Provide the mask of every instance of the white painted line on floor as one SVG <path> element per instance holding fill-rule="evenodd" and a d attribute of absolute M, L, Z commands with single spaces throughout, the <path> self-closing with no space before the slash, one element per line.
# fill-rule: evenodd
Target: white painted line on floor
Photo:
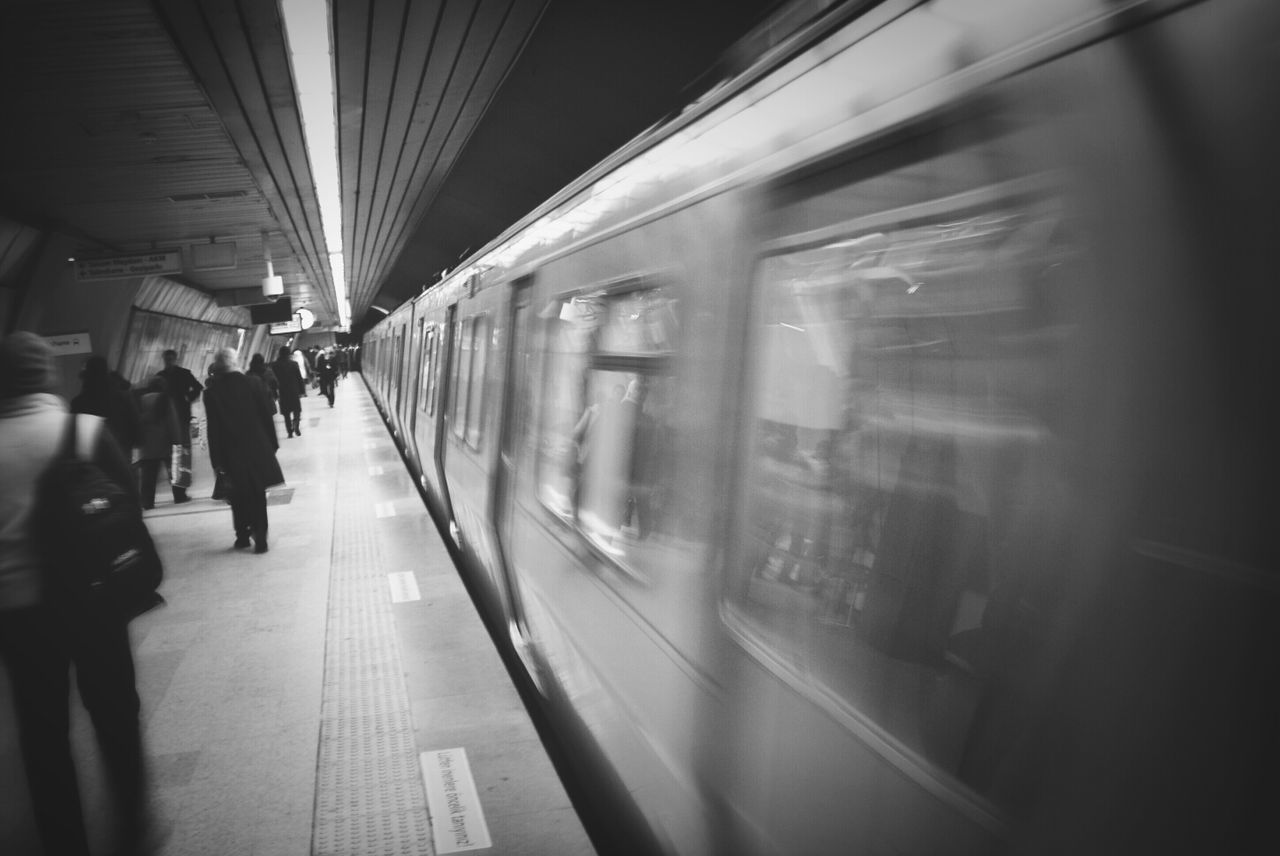
<path fill-rule="evenodd" d="M 411 572 L 395 572 L 388 574 L 392 603 L 398 603 L 421 600 L 420 592 L 416 582 L 415 575 Z"/>
<path fill-rule="evenodd" d="M 371 440 L 366 440 L 364 444 L 364 449 L 369 450 L 377 448 L 379 444 L 375 441 Z"/>
<path fill-rule="evenodd" d="M 381 466 L 375 465 L 369 467 L 369 476 L 380 476 L 384 474 L 384 468 Z"/>
<path fill-rule="evenodd" d="M 396 513 L 394 503 L 390 502 L 383 502 L 375 504 L 375 514 L 377 518 L 384 518 L 394 516 Z"/>
<path fill-rule="evenodd" d="M 484 849 L 493 846 L 464 748 L 426 751 L 419 755 L 427 794 L 436 852 L 442 854 Z"/>

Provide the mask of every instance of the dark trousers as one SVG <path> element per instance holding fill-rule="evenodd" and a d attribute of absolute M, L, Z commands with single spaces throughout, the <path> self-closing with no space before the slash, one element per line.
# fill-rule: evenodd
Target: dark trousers
<path fill-rule="evenodd" d="M 143 759 L 135 676 L 126 623 L 113 617 L 80 614 L 73 620 L 59 620 L 51 608 L 43 606 L 0 612 L 0 654 L 8 670 L 12 687 L 20 744 L 38 831 L 46 854 L 85 856 L 89 853 L 69 736 L 70 663 L 75 662 L 78 689 L 93 724 L 112 791 L 122 845 L 140 839 L 146 818 Z"/>
<path fill-rule="evenodd" d="M 265 489 L 252 485 L 243 485 L 234 479 L 229 496 L 236 538 L 252 536 L 259 543 L 266 543 L 268 523 Z"/>
<path fill-rule="evenodd" d="M 319 384 L 321 393 L 326 397 L 331 408 L 334 403 L 336 378 L 327 378 L 321 377 Z"/>
<path fill-rule="evenodd" d="M 300 433 L 300 422 L 301 410 L 300 405 L 289 411 L 282 406 L 281 411 L 284 418 L 286 429 L 289 436 L 291 436 L 295 433 Z"/>
<path fill-rule="evenodd" d="M 136 465 L 139 479 L 139 486 L 142 508 L 149 509 L 154 507 L 156 484 L 160 467 L 163 465 L 168 478 L 171 482 L 173 474 L 170 469 L 170 461 L 166 459 L 139 460 Z M 170 484 L 172 494 L 175 501 L 186 496 L 186 490 Z"/>

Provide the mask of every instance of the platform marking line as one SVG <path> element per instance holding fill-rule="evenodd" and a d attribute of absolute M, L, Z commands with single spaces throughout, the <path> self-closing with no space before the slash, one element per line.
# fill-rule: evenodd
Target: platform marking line
<path fill-rule="evenodd" d="M 422 599 L 413 572 L 394 572 L 387 575 L 390 588 L 392 603 L 398 603 L 416 601 Z"/>
<path fill-rule="evenodd" d="M 370 450 L 378 448 L 379 444 L 376 440 L 365 440 L 363 447 L 366 450 Z"/>
<path fill-rule="evenodd" d="M 370 476 L 380 476 L 384 474 L 384 468 L 379 465 L 373 465 L 368 467 L 368 471 Z"/>
<path fill-rule="evenodd" d="M 419 756 L 426 791 L 433 837 L 437 853 L 443 854 L 490 848 L 492 842 L 464 748 L 424 751 Z"/>
<path fill-rule="evenodd" d="M 395 516 L 396 514 L 394 503 L 390 502 L 380 502 L 375 505 L 375 516 L 378 518 L 383 518 Z"/>

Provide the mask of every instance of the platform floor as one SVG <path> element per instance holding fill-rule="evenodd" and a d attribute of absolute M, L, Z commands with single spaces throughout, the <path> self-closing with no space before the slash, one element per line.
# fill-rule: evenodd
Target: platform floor
<path fill-rule="evenodd" d="M 280 460 L 288 484 L 269 492 L 270 552 L 234 550 L 229 506 L 209 499 L 213 481 L 206 454 L 196 443 L 192 502 L 174 507 L 163 489 L 147 519 L 165 561 L 167 604 L 131 624 L 156 812 L 170 834 L 161 852 L 170 856 L 296 856 L 300 854 L 424 854 L 477 851 L 495 854 L 585 854 L 595 852 L 359 376 L 341 382 L 334 409 L 313 390 L 303 401 L 303 435 L 286 439 L 279 416 Z M 5 676 L 0 669 L 0 854 L 37 853 Z M 90 832 L 102 853 L 109 838 L 107 804 L 91 728 L 78 699 L 73 696 L 73 738 Z"/>

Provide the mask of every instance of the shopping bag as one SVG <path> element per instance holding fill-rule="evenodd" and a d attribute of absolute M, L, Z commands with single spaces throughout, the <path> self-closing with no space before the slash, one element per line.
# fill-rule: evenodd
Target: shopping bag
<path fill-rule="evenodd" d="M 191 449 L 179 444 L 174 444 L 171 451 L 170 470 L 170 479 L 172 486 L 180 488 L 187 488 L 191 486 L 192 480 L 191 457 Z"/>

